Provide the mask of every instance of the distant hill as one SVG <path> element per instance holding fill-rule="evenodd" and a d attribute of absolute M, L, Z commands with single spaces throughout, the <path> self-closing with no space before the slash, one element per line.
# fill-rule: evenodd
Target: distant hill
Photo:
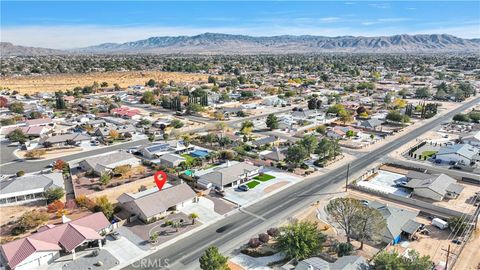
<path fill-rule="evenodd" d="M 237 35 L 210 33 L 205 33 L 194 36 L 182 36 L 152 37 L 147 39 L 123 43 L 108 43 L 82 48 L 73 49 L 66 51 L 16 46 L 9 43 L 1 43 L 2 55 L 53 54 L 74 53 L 94 53 L 99 54 L 122 53 L 132 53 L 173 54 L 177 53 L 184 54 L 274 54 L 297 53 L 333 53 L 337 52 L 360 53 L 432 53 L 455 52 L 461 53 L 470 52 L 480 52 L 480 39 L 464 39 L 445 34 L 417 35 L 402 35 L 371 37 L 342 36 L 338 37 L 312 36 L 308 35 L 298 36 L 289 35 L 265 37 L 256 37 L 244 35 Z"/>
<path fill-rule="evenodd" d="M 64 54 L 68 53 L 68 52 L 60 50 L 50 49 L 46 48 L 30 47 L 14 45 L 14 44 L 7 42 L 0 42 L 0 55 L 3 56 L 8 56 L 31 55 L 51 55 Z"/>
<path fill-rule="evenodd" d="M 165 54 L 163 53 L 235 54 L 272 53 L 272 54 L 293 53 L 352 52 L 372 53 L 435 52 L 480 52 L 480 39 L 470 40 L 444 34 L 420 35 L 403 35 L 372 37 L 361 37 L 347 36 L 335 37 L 313 36 L 291 36 L 253 37 L 253 36 L 206 33 L 201 35 L 191 36 L 163 37 L 152 37 L 147 39 L 119 44 L 110 43 L 73 50 L 79 52 L 102 53 L 154 53 Z"/>

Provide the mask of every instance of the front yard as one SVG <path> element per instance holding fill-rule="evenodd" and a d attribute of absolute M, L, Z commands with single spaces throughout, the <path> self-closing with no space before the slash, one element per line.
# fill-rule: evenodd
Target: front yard
<path fill-rule="evenodd" d="M 252 178 L 263 182 L 265 182 L 269 180 L 275 179 L 277 177 L 267 174 L 262 174 L 258 175 Z"/>

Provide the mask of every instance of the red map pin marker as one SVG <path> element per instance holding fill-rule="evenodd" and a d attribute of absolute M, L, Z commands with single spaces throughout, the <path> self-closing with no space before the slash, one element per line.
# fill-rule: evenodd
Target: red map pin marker
<path fill-rule="evenodd" d="M 163 171 L 159 170 L 161 171 L 157 171 L 154 175 L 154 181 L 156 184 L 159 190 L 160 191 L 161 191 L 163 187 L 167 180 L 167 174 Z"/>

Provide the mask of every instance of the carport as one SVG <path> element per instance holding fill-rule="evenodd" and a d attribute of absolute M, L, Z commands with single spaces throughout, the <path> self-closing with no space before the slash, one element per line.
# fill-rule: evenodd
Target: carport
<path fill-rule="evenodd" d="M 401 227 L 402 232 L 408 236 L 408 239 L 411 239 L 418 230 L 422 224 L 413 220 L 409 220 L 407 223 L 406 222 L 402 228 Z"/>

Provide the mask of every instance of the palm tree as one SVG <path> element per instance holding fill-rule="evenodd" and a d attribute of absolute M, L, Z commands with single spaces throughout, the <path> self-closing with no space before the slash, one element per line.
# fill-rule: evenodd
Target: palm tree
<path fill-rule="evenodd" d="M 199 215 L 195 213 L 191 213 L 189 216 L 192 220 L 192 225 L 194 225 L 197 218 L 199 218 Z"/>

